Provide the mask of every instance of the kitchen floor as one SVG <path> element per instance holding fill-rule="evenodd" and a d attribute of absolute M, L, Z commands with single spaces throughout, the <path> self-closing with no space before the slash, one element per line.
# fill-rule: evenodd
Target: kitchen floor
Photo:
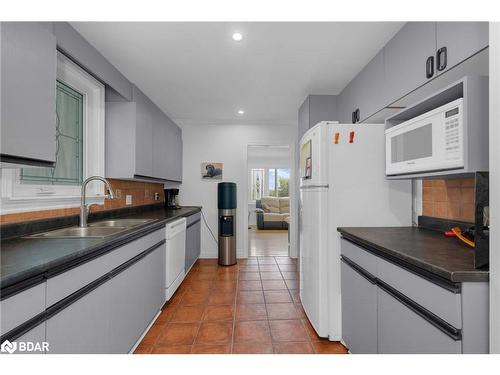
<path fill-rule="evenodd" d="M 258 230 L 254 227 L 248 228 L 249 248 L 249 252 L 251 256 L 278 256 L 285 257 L 289 255 L 288 233 L 286 230 L 278 231 L 272 231 Z"/>
<path fill-rule="evenodd" d="M 338 342 L 330 342 L 317 336 L 305 315 L 299 300 L 297 262 L 289 257 L 251 257 L 239 260 L 237 265 L 228 267 L 218 266 L 216 260 L 200 258 L 194 266 L 135 351 L 139 354 L 186 354 L 190 353 L 211 354 L 306 354 L 347 354 L 346 348 Z"/>

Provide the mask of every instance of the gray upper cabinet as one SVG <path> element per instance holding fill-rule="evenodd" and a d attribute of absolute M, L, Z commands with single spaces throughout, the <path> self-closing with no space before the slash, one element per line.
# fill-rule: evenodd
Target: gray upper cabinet
<path fill-rule="evenodd" d="M 441 70 L 438 69 L 438 75 L 453 67 L 474 54 L 488 46 L 489 42 L 489 26 L 488 22 L 437 22 L 436 29 L 437 52 L 436 53 L 436 66 L 442 65 L 444 68 Z"/>
<path fill-rule="evenodd" d="M 52 166 L 56 158 L 55 97 L 56 93 L 56 71 L 57 61 L 55 36 L 49 30 L 38 23 L 22 22 L 2 22 L 0 26 L 1 44 L 1 134 L 1 161 L 9 163 L 48 166 Z"/>
<path fill-rule="evenodd" d="M 182 133 L 180 128 L 167 116 L 145 95 L 137 87 L 133 87 L 133 102 L 119 101 L 112 101 L 106 102 L 106 175 L 113 178 L 140 179 L 144 178 L 182 182 Z"/>
<path fill-rule="evenodd" d="M 384 50 L 385 58 L 385 76 L 386 80 L 385 89 L 389 104 L 425 83 L 429 79 L 426 75 L 426 62 L 428 58 L 434 59 L 436 48 L 436 27 L 434 22 L 408 22 L 398 33 L 394 38 L 389 41 Z"/>
<path fill-rule="evenodd" d="M 337 96 L 333 95 L 309 95 L 305 100 L 299 109 L 298 119 L 299 127 L 299 140 L 307 130 L 322 121 L 339 121 L 339 115 L 337 109 Z"/>

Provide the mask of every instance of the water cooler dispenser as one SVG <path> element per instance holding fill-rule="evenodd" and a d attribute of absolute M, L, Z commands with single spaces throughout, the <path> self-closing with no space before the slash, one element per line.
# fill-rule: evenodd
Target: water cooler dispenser
<path fill-rule="evenodd" d="M 236 184 L 229 182 L 223 182 L 218 184 L 218 202 L 219 222 L 218 253 L 218 261 L 219 265 L 227 266 L 236 264 L 236 211 L 237 203 Z"/>

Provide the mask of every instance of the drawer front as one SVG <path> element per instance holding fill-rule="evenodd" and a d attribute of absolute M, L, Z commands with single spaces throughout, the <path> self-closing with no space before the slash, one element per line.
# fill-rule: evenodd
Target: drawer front
<path fill-rule="evenodd" d="M 42 322 L 18 338 L 13 341 L 18 343 L 17 352 L 16 350 L 15 354 L 46 354 L 45 346 L 44 342 L 46 342 L 46 322 Z M 29 348 L 33 351 L 20 351 L 19 342 L 31 343 L 36 344 L 36 348 Z M 47 350 L 50 351 L 50 343 Z"/>
<path fill-rule="evenodd" d="M 344 239 L 341 239 L 341 254 L 345 256 L 368 272 L 375 276 L 377 275 L 377 257 L 360 247 Z"/>
<path fill-rule="evenodd" d="M 2 335 L 39 314 L 45 310 L 46 286 L 45 282 L 44 282 L 1 301 L 0 300 L 1 321 L 0 334 Z"/>
<path fill-rule="evenodd" d="M 197 213 L 187 217 L 186 220 L 186 225 L 188 226 L 193 223 L 200 220 L 201 218 L 201 212 L 199 212 Z"/>
<path fill-rule="evenodd" d="M 381 258 L 377 257 L 377 277 L 381 280 L 430 311 L 456 328 L 462 328 L 461 303 L 461 295 L 448 290 L 421 277 Z"/>
<path fill-rule="evenodd" d="M 456 354 L 461 353 L 462 341 L 456 341 L 383 290 L 384 289 L 378 288 L 378 347 L 379 353 L 386 354 Z"/>
<path fill-rule="evenodd" d="M 161 241 L 165 238 L 165 230 L 161 229 L 120 247 L 115 249 L 108 253 L 47 280 L 47 307 L 50 306 L 73 293 L 88 284 L 107 273 L 121 264 Z"/>

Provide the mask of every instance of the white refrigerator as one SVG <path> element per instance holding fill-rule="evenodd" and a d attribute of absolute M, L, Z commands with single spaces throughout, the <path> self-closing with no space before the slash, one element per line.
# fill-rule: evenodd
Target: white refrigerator
<path fill-rule="evenodd" d="M 385 180 L 385 124 L 340 124 L 336 122 L 322 122 L 307 131 L 301 139 L 300 148 L 300 279 L 300 296 L 303 307 L 312 325 L 319 336 L 335 341 L 341 340 L 341 296 L 340 273 L 340 235 L 337 231 L 337 227 L 345 226 L 406 226 L 411 225 L 412 198 L 410 181 L 400 181 Z"/>

